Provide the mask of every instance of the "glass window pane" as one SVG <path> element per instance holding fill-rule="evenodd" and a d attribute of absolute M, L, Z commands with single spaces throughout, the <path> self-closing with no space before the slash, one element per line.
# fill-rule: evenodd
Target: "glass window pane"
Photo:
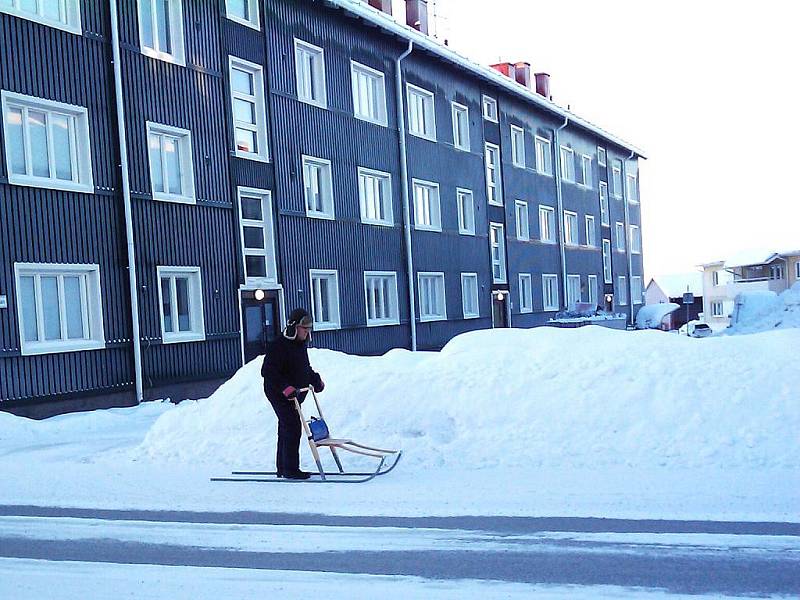
<path fill-rule="evenodd" d="M 167 173 L 167 177 L 169 188 L 168 193 L 179 195 L 183 193 L 180 158 L 180 150 L 177 138 L 163 137 Z"/>
<path fill-rule="evenodd" d="M 64 15 L 61 14 L 61 0 L 41 0 L 42 10 L 43 17 L 57 21 L 65 21 Z"/>
<path fill-rule="evenodd" d="M 231 86 L 233 91 L 249 95 L 254 95 L 253 82 L 253 77 L 251 73 L 235 68 L 231 69 Z"/>
<path fill-rule="evenodd" d="M 7 112 L 6 119 L 6 126 L 5 130 L 8 137 L 8 142 L 10 153 L 9 157 L 12 172 L 16 174 L 26 174 L 25 161 L 25 154 L 24 139 L 22 123 L 22 109 L 12 108 Z"/>
<path fill-rule="evenodd" d="M 46 117 L 45 113 L 33 110 L 28 110 L 28 123 L 30 135 L 32 167 L 33 175 L 40 177 L 49 177 L 49 166 L 47 136 L 46 123 Z"/>
<path fill-rule="evenodd" d="M 171 0 L 155 0 L 156 18 L 157 22 L 159 51 L 172 54 L 171 39 L 170 5 Z"/>
<path fill-rule="evenodd" d="M 41 277 L 42 304 L 44 323 L 45 340 L 61 340 L 59 303 L 58 294 L 58 278 L 53 276 Z"/>
<path fill-rule="evenodd" d="M 170 333 L 174 332 L 174 328 L 172 315 L 170 278 L 166 277 L 161 279 L 162 310 L 164 325 L 164 329 L 165 333 Z"/>
<path fill-rule="evenodd" d="M 264 249 L 265 247 L 264 231 L 263 227 L 244 226 L 243 228 L 244 236 L 244 246 L 248 249 Z"/>
<path fill-rule="evenodd" d="M 237 121 L 246 123 L 255 124 L 255 107 L 254 103 L 236 98 L 233 103 L 234 119 Z"/>
<path fill-rule="evenodd" d="M 248 129 L 236 128 L 235 134 L 236 136 L 236 144 L 237 150 L 244 152 L 249 152 L 253 153 L 258 152 L 257 141 L 257 137 L 256 133 Z"/>
<path fill-rule="evenodd" d="M 249 20 L 249 0 L 232 0 L 228 2 L 229 10 L 231 15 L 245 20 Z"/>
<path fill-rule="evenodd" d="M 262 202 L 261 198 L 257 198 L 244 196 L 241 199 L 242 218 L 250 220 L 263 220 L 262 211 Z"/>
<path fill-rule="evenodd" d="M 54 114 L 50 114 L 51 122 L 52 139 L 54 147 L 55 167 L 55 174 L 57 179 L 65 180 L 69 181 L 73 180 L 71 148 L 70 142 L 71 138 L 70 130 L 72 125 L 72 119 L 64 115 Z"/>
<path fill-rule="evenodd" d="M 246 271 L 246 277 L 250 278 L 254 277 L 258 277 L 262 278 L 267 276 L 266 263 L 266 258 L 262 256 L 251 256 L 249 255 L 245 257 Z"/>
<path fill-rule="evenodd" d="M 22 11 L 37 13 L 37 0 L 20 0 L 19 6 Z"/>
<path fill-rule="evenodd" d="M 175 277 L 177 302 L 178 330 L 182 332 L 191 331 L 191 321 L 189 309 L 189 279 L 185 277 Z"/>
<path fill-rule="evenodd" d="M 157 192 L 165 192 L 163 173 L 161 161 L 161 136 L 154 134 L 150 134 L 149 139 L 149 150 L 151 169 L 153 190 Z"/>
<path fill-rule="evenodd" d="M 146 47 L 151 48 L 155 48 L 154 43 L 154 37 L 152 23 L 152 0 L 140 0 L 140 22 L 142 43 Z"/>
<path fill-rule="evenodd" d="M 26 276 L 20 278 L 21 289 L 20 290 L 20 301 L 23 320 L 24 332 L 24 340 L 29 342 L 38 340 L 38 322 L 37 315 L 34 277 Z"/>
<path fill-rule="evenodd" d="M 84 321 L 81 290 L 80 277 L 74 276 L 64 277 L 64 293 L 67 329 L 67 339 L 80 339 L 84 338 L 83 325 Z"/>

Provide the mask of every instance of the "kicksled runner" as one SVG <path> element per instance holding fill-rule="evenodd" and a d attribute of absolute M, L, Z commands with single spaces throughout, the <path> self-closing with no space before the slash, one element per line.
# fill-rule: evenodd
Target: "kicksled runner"
<path fill-rule="evenodd" d="M 211 478 L 211 481 L 224 482 L 255 482 L 270 483 L 274 482 L 331 483 L 363 483 L 390 472 L 396 467 L 402 455 L 402 451 L 381 449 L 357 443 L 351 440 L 331 437 L 313 386 L 299 390 L 310 392 L 314 400 L 319 416 L 306 421 L 300 403 L 296 396 L 293 400 L 318 470 L 318 473 L 311 473 L 311 478 L 304 480 L 294 480 L 279 478 L 276 471 L 232 471 L 231 476 Z M 377 459 L 377 467 L 374 471 L 362 472 L 345 472 L 336 450 L 341 450 Z M 325 447 L 329 448 L 339 472 L 325 472 L 322 466 L 319 449 Z"/>

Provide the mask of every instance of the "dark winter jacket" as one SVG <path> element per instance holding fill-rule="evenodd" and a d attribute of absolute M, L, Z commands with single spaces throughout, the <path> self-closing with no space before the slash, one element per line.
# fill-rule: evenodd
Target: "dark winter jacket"
<path fill-rule="evenodd" d="M 283 390 L 290 386 L 298 389 L 313 385 L 316 390 L 320 390 L 322 386 L 322 381 L 319 374 L 312 369 L 309 360 L 306 342 L 296 340 L 291 340 L 281 335 L 267 345 L 267 349 L 261 372 L 264 379 L 264 391 L 268 398 L 273 401 L 280 399 L 284 399 Z M 299 398 L 301 402 L 306 394 L 301 394 Z"/>

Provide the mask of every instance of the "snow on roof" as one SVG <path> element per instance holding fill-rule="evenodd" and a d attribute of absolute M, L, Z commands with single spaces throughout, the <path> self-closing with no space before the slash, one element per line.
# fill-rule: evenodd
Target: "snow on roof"
<path fill-rule="evenodd" d="M 642 158 L 647 158 L 642 150 L 586 120 L 581 118 L 490 67 L 482 65 L 454 51 L 437 40 L 397 21 L 389 15 L 374 8 L 361 0 L 325 0 L 328 4 L 336 6 L 374 24 L 391 33 L 413 42 L 415 47 L 423 48 L 494 84 L 499 86 L 563 118 L 568 117 L 571 122 L 599 135 Z"/>
<path fill-rule="evenodd" d="M 647 305 L 643 307 L 638 311 L 636 319 L 636 329 L 654 329 L 658 328 L 665 317 L 680 308 L 680 305 L 673 303 L 660 303 Z"/>
<path fill-rule="evenodd" d="M 702 272 L 692 272 L 657 276 L 652 279 L 669 298 L 681 297 L 687 291 L 692 293 L 696 296 L 702 296 L 703 292 L 702 277 Z"/>
<path fill-rule="evenodd" d="M 757 249 L 747 250 L 739 252 L 725 260 L 725 268 L 731 268 L 764 264 L 768 262 L 777 255 L 775 250 Z"/>

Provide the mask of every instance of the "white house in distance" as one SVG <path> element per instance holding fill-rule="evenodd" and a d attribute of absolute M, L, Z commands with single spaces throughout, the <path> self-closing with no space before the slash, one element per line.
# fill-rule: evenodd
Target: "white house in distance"
<path fill-rule="evenodd" d="M 692 272 L 657 276 L 650 280 L 645 291 L 645 301 L 647 305 L 671 302 L 681 305 L 681 309 L 665 317 L 664 329 L 678 329 L 687 322 L 687 311 L 683 303 L 683 295 L 688 292 L 694 295 L 694 303 L 689 305 L 688 320 L 698 319 L 703 309 L 703 273 L 699 271 Z"/>

